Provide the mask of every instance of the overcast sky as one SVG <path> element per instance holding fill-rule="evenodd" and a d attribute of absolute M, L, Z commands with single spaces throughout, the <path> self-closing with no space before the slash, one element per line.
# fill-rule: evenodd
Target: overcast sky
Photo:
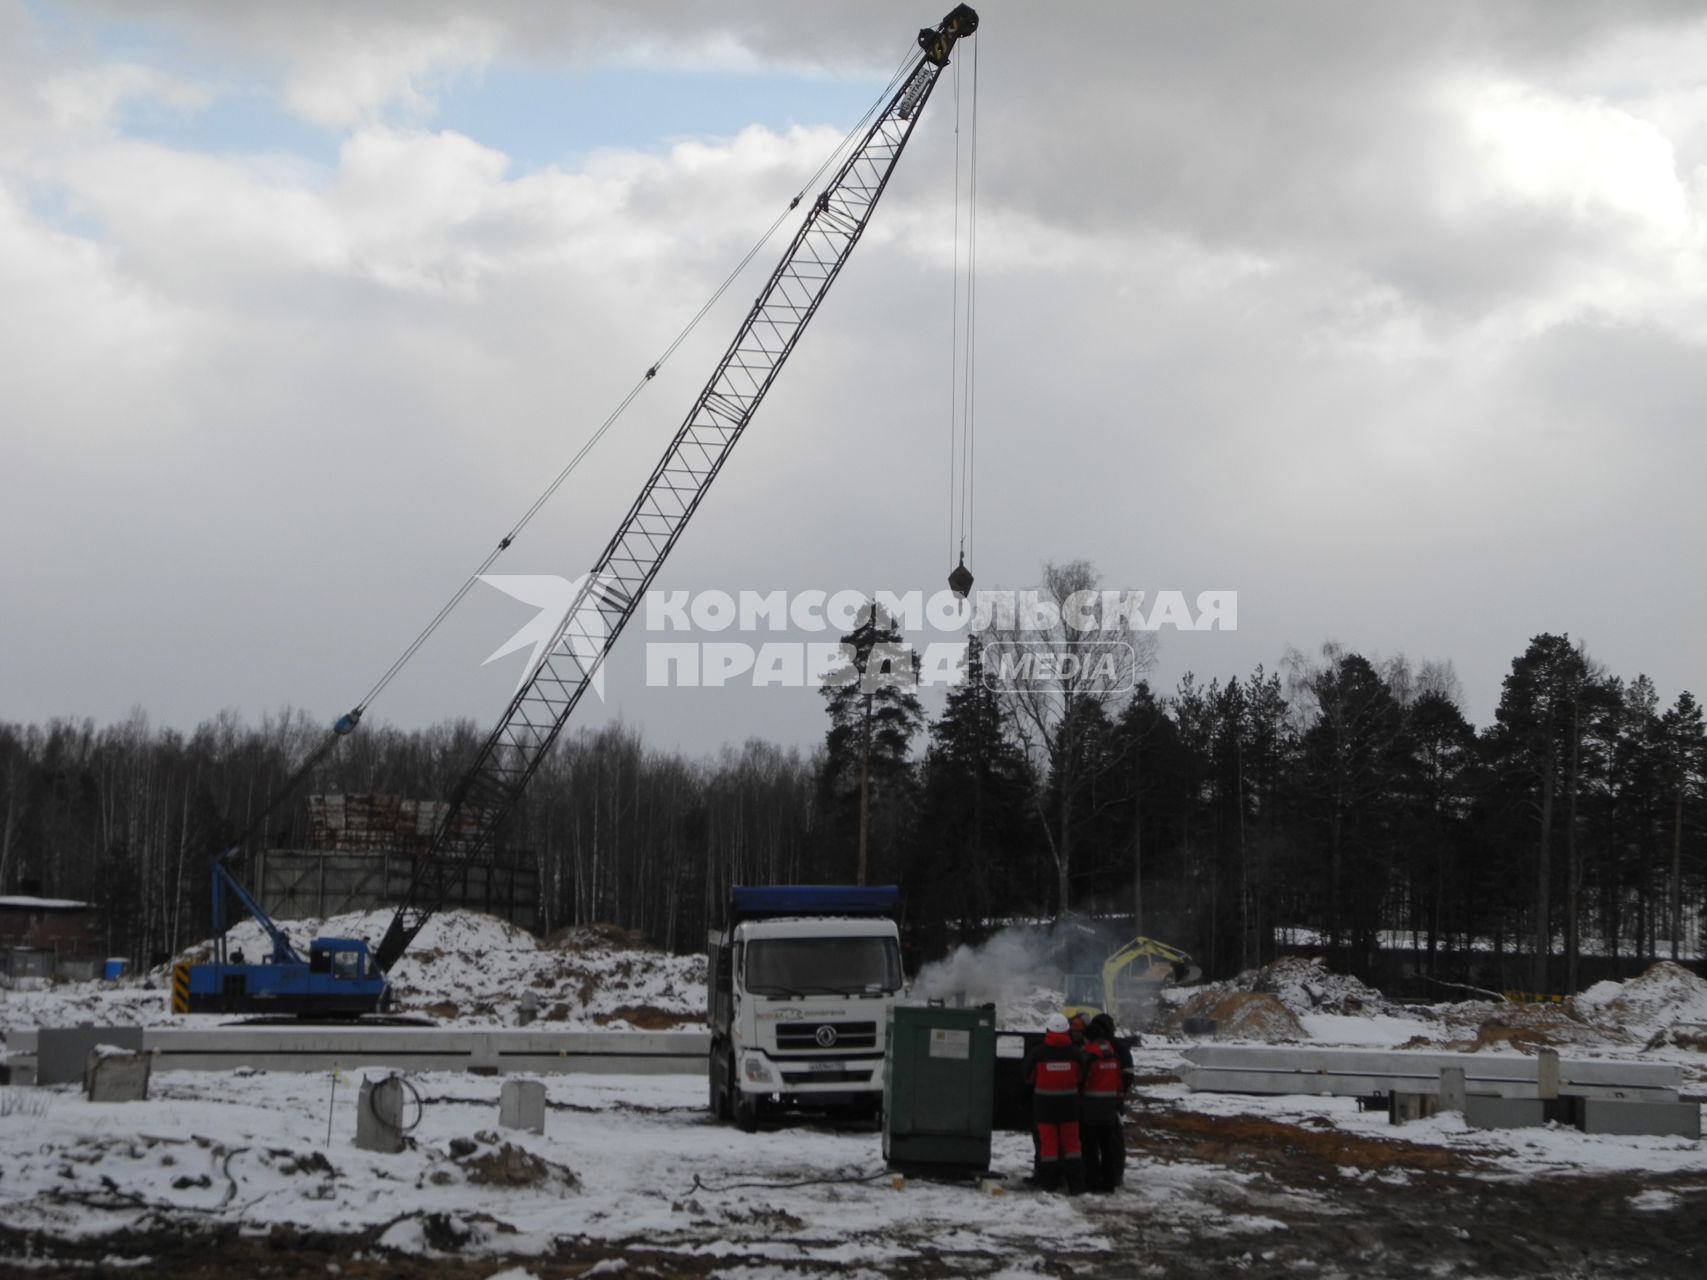
<path fill-rule="evenodd" d="M 928 4 L 396 3 L 0 2 L 0 719 L 122 718 L 133 705 L 182 728 L 229 707 L 252 718 L 290 704 L 329 719 L 354 702 L 597 425 L 880 90 L 918 28 L 943 16 Z M 1238 591 L 1237 632 L 1162 633 L 1154 681 L 1239 674 L 1331 639 L 1368 654 L 1454 661 L 1472 720 L 1488 721 L 1510 661 L 1538 631 L 1569 631 L 1615 673 L 1706 693 L 1707 16 L 1699 4 L 1100 4 L 984 3 L 979 36 L 978 519 L 971 566 L 982 585 L 1028 585 L 1046 560 L 1091 559 L 1109 588 Z M 658 582 L 683 590 L 934 589 L 946 574 L 955 98 L 945 78 L 850 264 Z M 504 573 L 579 575 L 596 557 L 780 251 L 777 241 L 503 560 Z M 805 744 L 822 734 L 821 699 L 803 689 L 647 690 L 638 628 L 615 650 L 604 707 L 584 703 L 586 724 L 619 714 L 657 744 L 707 752 L 755 734 Z M 522 657 L 480 665 L 533 611 L 484 586 L 373 709 L 405 727 L 458 715 L 490 724 L 514 687 Z M 969 119 L 971 48 L 962 49 L 962 105 Z"/>

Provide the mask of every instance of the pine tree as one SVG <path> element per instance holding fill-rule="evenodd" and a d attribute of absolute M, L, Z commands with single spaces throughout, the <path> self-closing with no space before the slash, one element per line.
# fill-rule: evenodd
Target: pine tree
<path fill-rule="evenodd" d="M 1662 748 L 1665 759 L 1665 784 L 1671 793 L 1671 821 L 1669 895 L 1669 914 L 1670 954 L 1673 961 L 1679 958 L 1684 930 L 1683 905 L 1685 896 L 1683 853 L 1687 814 L 1701 795 L 1707 772 L 1707 729 L 1704 725 L 1702 708 L 1689 691 L 1683 691 L 1661 721 Z"/>
<path fill-rule="evenodd" d="M 1407 918 L 1413 934 L 1426 933 L 1426 973 L 1437 977 L 1438 955 L 1448 911 L 1448 886 L 1455 886 L 1466 916 L 1473 906 L 1476 869 L 1466 840 L 1467 818 L 1476 784 L 1477 744 L 1475 732 L 1455 703 L 1443 693 L 1428 690 L 1405 706 L 1404 753 L 1399 765 L 1403 802 L 1403 841 L 1407 859 Z"/>
<path fill-rule="evenodd" d="M 1019 890 L 1037 845 L 1030 793 L 1034 783 L 1024 755 L 1006 734 L 999 705 L 983 678 L 982 644 L 975 635 L 967 641 L 963 681 L 950 692 L 943 713 L 930 727 L 931 745 L 923 766 L 919 813 L 906 883 L 909 901 L 930 904 L 914 917 L 921 922 L 920 945 L 927 953 L 942 947 L 949 918 L 959 919 L 963 939 L 1000 911 L 1022 909 L 1030 896 Z"/>
<path fill-rule="evenodd" d="M 1327 665 L 1308 674 L 1302 683 L 1313 705 L 1313 720 L 1300 738 L 1303 793 L 1320 845 L 1328 855 L 1327 924 L 1330 948 L 1337 949 L 1349 937 L 1353 944 L 1352 965 L 1367 972 L 1373 958 L 1390 870 L 1383 855 L 1389 846 L 1396 764 L 1404 726 L 1398 703 L 1369 660 L 1330 646 Z"/>
<path fill-rule="evenodd" d="M 1529 940 L 1532 951 L 1529 981 L 1532 991 L 1548 991 L 1554 920 L 1554 868 L 1559 827 L 1564 827 L 1569 888 L 1574 889 L 1580 880 L 1581 863 L 1577 847 L 1577 804 L 1581 792 L 1582 750 L 1592 698 L 1601 678 L 1582 650 L 1563 635 L 1542 634 L 1533 638 L 1504 681 L 1494 724 L 1487 737 L 1487 750 L 1507 815 L 1515 807 L 1535 820 L 1528 843 L 1534 851 Z M 1566 911 L 1565 926 L 1569 967 L 1575 971 L 1575 922 Z"/>
<path fill-rule="evenodd" d="M 901 847 L 911 827 L 914 781 L 909 755 L 912 741 L 924 721 L 917 691 L 919 660 L 886 613 L 872 601 L 861 610 L 854 630 L 842 637 L 843 662 L 826 676 L 822 690 L 831 724 L 825 739 L 826 754 L 821 774 L 820 848 L 845 856 L 850 842 L 856 883 L 867 884 L 874 866 L 891 876 L 899 869 Z"/>
<path fill-rule="evenodd" d="M 1296 740 L 1289 721 L 1289 710 L 1278 675 L 1266 675 L 1261 665 L 1244 683 L 1242 768 L 1248 817 L 1245 893 L 1249 901 L 1246 939 L 1252 953 L 1244 966 L 1263 963 L 1273 959 L 1277 884 L 1274 868 L 1283 840 L 1287 807 L 1283 802 Z"/>
<path fill-rule="evenodd" d="M 1165 802 L 1177 798 L 1178 761 L 1180 753 L 1178 733 L 1162 699 L 1157 698 L 1147 681 L 1140 681 L 1124 708 L 1116 729 L 1118 768 L 1124 779 L 1126 846 L 1135 934 L 1145 935 L 1158 928 L 1152 921 L 1168 914 L 1149 889 L 1156 880 L 1158 855 L 1170 842 L 1165 837 L 1174 805 Z"/>

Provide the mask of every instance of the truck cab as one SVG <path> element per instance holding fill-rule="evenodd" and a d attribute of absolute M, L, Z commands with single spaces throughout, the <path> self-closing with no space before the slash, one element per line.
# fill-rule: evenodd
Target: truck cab
<path fill-rule="evenodd" d="M 892 916 L 899 896 L 894 887 L 769 886 L 733 888 L 726 927 L 708 936 L 708 1023 L 711 1033 L 710 1104 L 714 1114 L 752 1131 L 765 1110 L 830 1108 L 876 1114 L 881 1106 L 887 1013 L 903 989 L 898 929 Z"/>

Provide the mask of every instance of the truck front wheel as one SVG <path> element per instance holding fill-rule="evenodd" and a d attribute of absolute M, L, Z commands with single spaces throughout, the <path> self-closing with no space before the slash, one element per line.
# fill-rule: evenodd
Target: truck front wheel
<path fill-rule="evenodd" d="M 745 1133 L 752 1133 L 757 1131 L 761 1109 L 761 1100 L 759 1096 L 741 1091 L 736 1087 L 733 1072 L 731 1072 L 731 1089 L 733 1097 L 733 1115 L 738 1128 Z"/>
<path fill-rule="evenodd" d="M 717 1054 L 712 1057 L 708 1067 L 710 1102 L 710 1109 L 716 1122 L 727 1122 L 731 1117 L 730 1092 L 733 1086 L 733 1058 L 728 1055 Z"/>

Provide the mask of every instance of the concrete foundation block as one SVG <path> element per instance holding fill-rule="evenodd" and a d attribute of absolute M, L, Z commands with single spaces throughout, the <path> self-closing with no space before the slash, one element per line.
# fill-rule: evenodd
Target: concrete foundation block
<path fill-rule="evenodd" d="M 1394 1091 L 1389 1095 L 1389 1118 L 1391 1124 L 1397 1125 L 1434 1116 L 1440 1108 L 1437 1095 L 1412 1092 Z"/>
<path fill-rule="evenodd" d="M 355 1141 L 357 1148 L 387 1154 L 394 1154 L 402 1150 L 404 1134 L 404 1089 L 400 1077 L 391 1076 L 376 1080 L 363 1080 L 358 1099 L 357 1129 Z"/>
<path fill-rule="evenodd" d="M 1537 1096 L 1544 1100 L 1560 1097 L 1561 1077 L 1561 1065 L 1557 1049 L 1543 1048 L 1537 1052 Z"/>
<path fill-rule="evenodd" d="M 89 1024 L 71 1028 L 41 1028 L 37 1034 L 37 1084 L 46 1085 L 84 1082 L 89 1055 L 99 1044 L 140 1052 L 144 1047 L 144 1029 L 139 1027 L 105 1027 Z"/>
<path fill-rule="evenodd" d="M 1463 1067 L 1444 1067 L 1440 1069 L 1438 1110 L 1464 1112 L 1467 1094 L 1466 1073 Z"/>
<path fill-rule="evenodd" d="M 543 1134 L 545 1121 L 545 1088 L 543 1082 L 531 1080 L 507 1080 L 501 1085 L 500 1104 L 500 1127 L 508 1129 L 516 1129 Z"/>
<path fill-rule="evenodd" d="M 484 1075 L 497 1075 L 502 1074 L 501 1050 L 498 1038 L 488 1033 L 476 1033 L 470 1038 L 467 1070 L 473 1074 Z"/>
<path fill-rule="evenodd" d="M 1701 1104 L 1691 1102 L 1635 1102 L 1582 1099 L 1581 1120 L 1583 1132 L 1590 1134 L 1680 1136 L 1698 1140 L 1701 1136 Z"/>
<path fill-rule="evenodd" d="M 1472 1094 L 1465 1097 L 1464 1112 L 1466 1123 L 1472 1127 L 1495 1128 L 1539 1127 L 1545 1123 L 1545 1109 L 1542 1100 L 1535 1098 L 1511 1098 Z"/>
<path fill-rule="evenodd" d="M 142 1101 L 147 1099 L 152 1057 L 147 1053 L 102 1046 L 90 1052 L 86 1062 L 84 1088 L 90 1102 L 104 1103 Z"/>

